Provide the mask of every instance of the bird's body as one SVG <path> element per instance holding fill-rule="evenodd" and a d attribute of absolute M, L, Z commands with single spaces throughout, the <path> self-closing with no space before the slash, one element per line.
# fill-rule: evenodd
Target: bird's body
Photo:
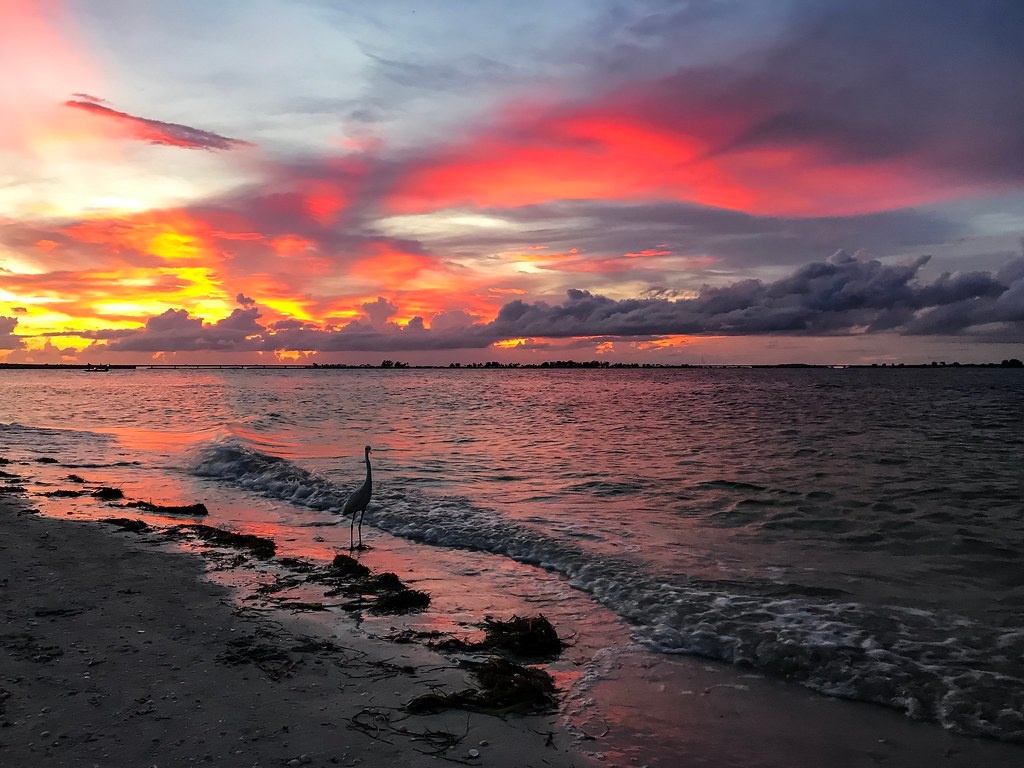
<path fill-rule="evenodd" d="M 369 455 L 371 451 L 371 447 L 367 445 L 364 450 L 364 459 L 366 467 L 366 474 L 365 479 L 361 486 L 351 493 L 345 502 L 342 511 L 343 515 L 352 515 L 350 526 L 350 549 L 356 548 L 354 540 L 357 512 L 359 516 L 359 548 L 362 548 L 361 529 L 363 516 L 371 498 L 372 492 L 372 479 Z"/>

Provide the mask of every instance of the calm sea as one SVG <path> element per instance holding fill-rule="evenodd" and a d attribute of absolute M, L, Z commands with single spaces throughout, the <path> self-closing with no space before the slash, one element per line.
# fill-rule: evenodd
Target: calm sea
<path fill-rule="evenodd" d="M 326 559 L 348 548 L 348 524 L 333 526 L 347 493 L 363 479 L 362 447 L 373 445 L 375 491 L 364 529 L 370 562 L 396 563 L 435 598 L 433 608 L 416 622 L 459 631 L 488 613 L 543 612 L 577 641 L 575 671 L 563 670 L 561 680 L 576 708 L 602 709 L 597 685 L 613 649 L 627 645 L 651 668 L 679 653 L 726 661 L 836 697 L 874 702 L 967 734 L 1024 741 L 1024 374 L 1011 369 L 696 370 L 266 370 L 8 371 L 0 375 L 0 454 L 29 463 L 34 495 L 65 486 L 72 471 L 93 483 L 119 486 L 131 497 L 166 503 L 207 502 L 213 523 L 272 536 L 287 553 Z M 32 502 L 49 514 L 102 517 L 111 512 L 95 503 L 38 498 Z M 660 737 L 671 743 L 671 725 L 661 725 Z"/>

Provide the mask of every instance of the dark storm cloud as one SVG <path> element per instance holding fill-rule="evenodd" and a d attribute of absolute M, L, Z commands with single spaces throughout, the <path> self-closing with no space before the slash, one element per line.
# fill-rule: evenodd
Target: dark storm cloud
<path fill-rule="evenodd" d="M 307 329 L 279 331 L 267 336 L 264 341 L 263 350 L 303 350 L 325 352 L 378 352 L 486 348 L 495 341 L 485 327 L 479 326 L 459 332 L 443 332 L 424 329 L 422 318 L 415 317 L 405 329 L 394 326 L 385 331 L 378 331 L 367 325 L 356 322 L 351 323 L 343 329 L 330 331 Z"/>
<path fill-rule="evenodd" d="M 230 138 L 189 126 L 144 118 L 115 110 L 102 104 L 94 97 L 67 100 L 65 106 L 84 111 L 104 120 L 113 122 L 128 132 L 132 138 L 150 143 L 192 149 L 215 150 L 228 150 L 244 146 L 252 146 L 247 142 Z"/>
<path fill-rule="evenodd" d="M 553 305 L 515 301 L 505 305 L 489 329 L 497 337 L 635 336 L 645 334 L 688 334 L 751 335 L 785 333 L 805 335 L 824 335 L 893 330 L 916 334 L 949 334 L 987 323 L 1009 323 L 1024 338 L 1024 278 L 1005 284 L 992 274 L 943 275 L 933 284 L 920 284 L 915 277 L 929 257 L 922 257 L 909 264 L 893 266 L 839 252 L 826 261 L 807 265 L 779 281 L 742 280 L 723 287 L 704 289 L 697 298 L 672 301 L 661 299 L 635 299 L 618 301 L 582 290 L 569 290 L 565 303 Z"/>
<path fill-rule="evenodd" d="M 259 311 L 255 308 L 233 310 L 227 318 L 211 324 L 205 324 L 201 318 L 191 317 L 187 311 L 170 309 L 160 315 L 149 318 L 144 329 L 111 342 L 108 347 L 111 351 L 214 351 L 225 352 L 250 351 L 259 348 L 261 334 L 265 333 L 265 328 L 258 323 Z"/>

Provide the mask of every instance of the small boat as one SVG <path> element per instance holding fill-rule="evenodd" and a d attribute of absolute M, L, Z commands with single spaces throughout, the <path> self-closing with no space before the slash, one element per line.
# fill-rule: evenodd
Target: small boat
<path fill-rule="evenodd" d="M 83 370 L 86 372 L 110 372 L 110 365 L 97 365 L 87 364 Z"/>

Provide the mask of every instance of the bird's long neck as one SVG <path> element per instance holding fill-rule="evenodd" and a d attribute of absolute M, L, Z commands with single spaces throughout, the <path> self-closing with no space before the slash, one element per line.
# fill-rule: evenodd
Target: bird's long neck
<path fill-rule="evenodd" d="M 366 473 L 365 484 L 369 485 L 372 481 L 371 466 L 369 458 L 369 454 L 368 451 L 365 455 Z"/>

